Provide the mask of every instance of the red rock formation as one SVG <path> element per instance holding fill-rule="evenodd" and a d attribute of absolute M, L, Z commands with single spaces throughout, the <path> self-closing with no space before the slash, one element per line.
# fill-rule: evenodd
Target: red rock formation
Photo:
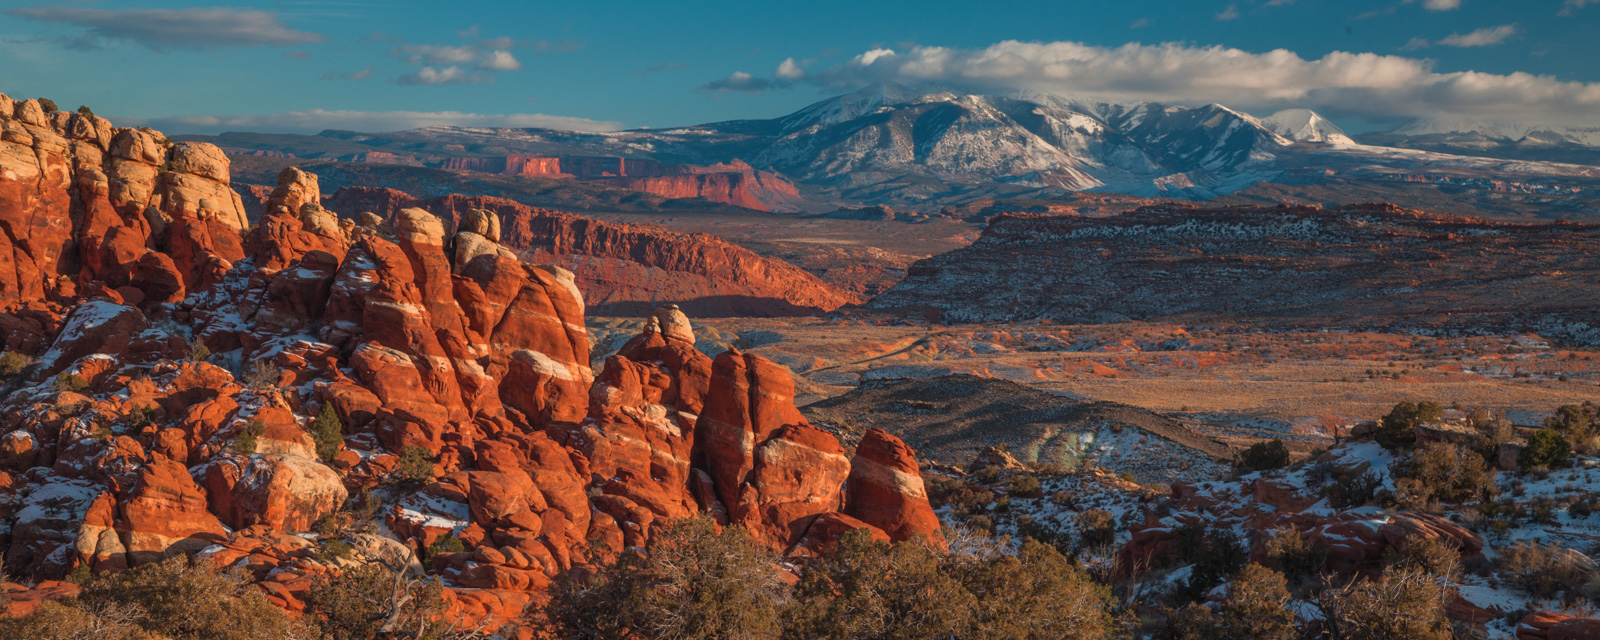
<path fill-rule="evenodd" d="M 347 565 L 317 557 L 303 532 L 365 490 L 403 473 L 385 535 L 350 542 L 366 557 L 406 558 L 445 534 L 463 541 L 465 553 L 439 554 L 426 569 L 447 581 L 449 607 L 473 619 L 510 620 L 557 576 L 602 554 L 648 544 L 657 521 L 702 514 L 745 525 L 770 547 L 814 554 L 851 527 L 883 527 L 896 537 L 929 532 L 920 484 L 874 485 L 888 467 L 917 478 L 910 453 L 885 444 L 863 445 L 854 470 L 837 438 L 807 424 L 795 408 L 789 371 L 760 357 L 728 351 L 714 361 L 694 348 L 694 333 L 681 309 L 666 307 L 595 376 L 591 371 L 584 303 L 573 272 L 521 262 L 502 244 L 546 235 L 664 264 L 719 259 L 736 266 L 770 265 L 708 241 L 685 249 L 679 239 L 552 214 L 509 217 L 447 206 L 448 222 L 415 207 L 341 223 L 320 206 L 316 178 L 293 169 L 283 172 L 257 227 L 241 243 L 242 209 L 221 205 L 228 167 L 204 147 L 166 147 L 145 131 L 123 130 L 95 138 L 117 141 L 111 170 L 136 177 L 157 158 L 171 170 L 85 194 L 108 194 L 89 225 L 69 224 L 57 254 L 40 249 L 57 237 L 23 223 L 3 227 L 13 257 L 48 270 L 10 281 L 45 290 L 52 301 L 8 302 L 6 344 L 39 356 L 41 365 L 0 400 L 0 512 L 11 526 L 4 547 L 7 569 L 39 578 L 61 577 L 79 565 L 115 571 L 176 553 L 202 554 L 221 566 L 242 566 L 279 607 L 299 612 L 314 581 Z M 57 187 L 38 181 L 7 185 L 25 198 L 0 202 L 6 221 L 34 221 L 37 207 L 78 206 L 41 195 Z M 341 419 L 343 441 L 321 442 L 307 430 L 325 406 Z M 60 284 L 62 268 L 99 277 L 80 290 Z M 105 260 L 73 267 L 70 255 L 88 245 Z M 234 371 L 205 360 L 201 345 L 221 353 Z M 16 128 L 39 119 L 25 106 Z"/>
<path fill-rule="evenodd" d="M 880 429 L 873 428 L 864 435 L 850 464 L 846 513 L 888 533 L 894 540 L 903 540 L 918 536 L 937 537 L 940 526 L 929 502 L 913 451 L 898 438 Z"/>
<path fill-rule="evenodd" d="M 795 186 L 775 173 L 756 170 L 741 162 L 704 168 L 700 171 L 643 176 L 596 177 L 590 180 L 606 185 L 645 192 L 669 198 L 697 198 L 764 211 L 796 211 L 801 198 Z"/>
<path fill-rule="evenodd" d="M 453 229 L 472 210 L 487 210 L 500 219 L 501 243 L 537 262 L 553 262 L 577 274 L 577 284 L 593 312 L 644 316 L 660 301 L 675 301 L 685 312 L 700 316 L 773 316 L 806 314 L 834 309 L 856 300 L 788 263 L 765 258 L 714 237 L 701 234 L 681 234 L 645 226 L 612 224 L 585 219 L 571 214 L 531 208 L 512 201 L 491 197 L 451 195 L 421 201 L 390 189 L 342 188 L 329 201 L 328 206 L 349 217 L 366 210 L 390 220 L 404 208 L 421 208 L 442 216 Z"/>

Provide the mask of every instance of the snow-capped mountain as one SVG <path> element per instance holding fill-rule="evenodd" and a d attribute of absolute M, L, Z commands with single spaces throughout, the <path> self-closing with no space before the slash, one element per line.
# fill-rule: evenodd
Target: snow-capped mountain
<path fill-rule="evenodd" d="M 1413 119 L 1388 133 L 1398 136 L 1452 140 L 1476 139 L 1481 141 L 1504 143 L 1564 143 L 1600 147 L 1600 127 L 1577 127 L 1539 124 L 1511 121 L 1489 120 L 1455 117 L 1428 117 Z"/>
<path fill-rule="evenodd" d="M 945 87 L 909 88 L 893 84 L 879 84 L 817 102 L 778 119 L 730 121 L 683 127 L 592 133 L 543 129 L 436 127 L 375 135 L 328 131 L 321 135 L 383 151 L 428 156 L 515 154 L 624 157 L 703 166 L 741 160 L 759 169 L 778 172 L 798 186 L 804 199 L 820 208 L 880 203 L 923 210 L 985 198 L 1049 198 L 1084 189 L 1141 196 L 1205 199 L 1246 189 L 1262 181 L 1309 180 L 1378 173 L 1390 179 L 1411 172 L 1442 171 L 1537 182 L 1547 175 L 1595 177 L 1586 165 L 1600 164 L 1600 148 L 1584 146 L 1585 135 L 1600 142 L 1600 131 L 1538 131 L 1478 123 L 1417 122 L 1404 133 L 1361 134 L 1360 143 L 1310 109 L 1290 109 L 1261 118 L 1218 104 L 1189 107 L 1145 102 L 1125 103 L 1028 91 L 999 94 L 970 93 Z M 294 149 L 297 143 L 273 146 L 273 150 Z M 1541 183 L 1530 188 L 1563 189 Z"/>
<path fill-rule="evenodd" d="M 801 181 L 857 187 L 906 176 L 969 184 L 990 182 L 1071 190 L 1106 189 L 1129 193 L 1206 196 L 1231 189 L 1232 183 L 1253 178 L 1280 148 L 1293 144 L 1250 116 L 1218 105 L 1190 108 L 1147 103 L 1118 104 L 1029 92 L 998 96 L 939 91 L 912 91 L 896 85 L 876 85 L 853 93 L 825 100 L 779 120 L 781 135 L 751 160 L 760 167 L 769 165 Z"/>
<path fill-rule="evenodd" d="M 1314 142 L 1334 144 L 1356 144 L 1342 129 L 1310 109 L 1289 109 L 1280 111 L 1262 119 L 1262 123 L 1275 132 L 1291 140 L 1302 142 Z"/>

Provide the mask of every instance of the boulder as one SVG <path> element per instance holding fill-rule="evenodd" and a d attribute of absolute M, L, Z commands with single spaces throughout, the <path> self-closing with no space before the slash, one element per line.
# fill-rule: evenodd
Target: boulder
<path fill-rule="evenodd" d="M 881 429 L 873 428 L 864 435 L 851 462 L 846 488 L 846 507 L 844 512 L 886 532 L 892 539 L 899 541 L 921 536 L 937 541 L 940 525 L 929 501 L 913 451 L 898 438 Z"/>
<path fill-rule="evenodd" d="M 349 495 L 335 470 L 315 461 L 299 456 L 275 454 L 253 454 L 246 456 L 232 456 L 215 459 L 201 470 L 211 512 L 231 528 L 240 529 L 260 525 L 271 531 L 295 532 L 308 530 L 318 518 L 339 508 Z"/>

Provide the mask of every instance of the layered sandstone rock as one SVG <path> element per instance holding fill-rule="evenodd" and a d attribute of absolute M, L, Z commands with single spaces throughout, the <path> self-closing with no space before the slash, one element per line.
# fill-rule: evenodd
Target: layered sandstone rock
<path fill-rule="evenodd" d="M 36 100 L 16 102 L 6 97 L 0 103 L 0 204 L 0 300 L 0 310 L 29 300 L 70 299 L 79 286 L 100 282 L 110 288 L 130 286 L 143 290 L 144 299 L 168 303 L 181 298 L 186 289 L 214 281 L 244 255 L 239 234 L 248 226 L 242 201 L 229 187 L 228 161 L 219 149 L 207 143 L 177 143 L 147 129 L 114 128 L 106 120 L 87 114 L 61 114 L 47 118 Z M 151 250 L 159 250 L 163 257 L 141 261 Z"/>
<path fill-rule="evenodd" d="M 4 544 L 7 570 L 43 579 L 65 575 L 77 567 L 119 571 L 173 554 L 196 554 L 249 571 L 274 604 L 298 612 L 318 577 L 349 568 L 345 561 L 318 559 L 307 531 L 330 514 L 364 504 L 363 492 L 388 481 L 398 494 L 379 539 L 357 540 L 373 559 L 418 555 L 441 536 L 456 537 L 467 551 L 436 556 L 425 570 L 446 580 L 450 607 L 475 619 L 509 620 L 562 573 L 629 546 L 647 546 L 658 522 L 701 514 L 745 526 L 771 548 L 815 555 L 853 527 L 898 539 L 936 531 L 910 452 L 873 439 L 850 460 L 837 438 L 808 424 L 794 407 L 790 372 L 757 356 L 730 351 L 713 360 L 695 348 L 693 326 L 677 306 L 658 308 L 648 327 L 593 373 L 579 279 L 561 267 L 521 262 L 504 242 L 533 235 L 527 223 L 476 207 L 442 219 L 419 207 L 394 210 L 385 220 L 339 221 L 322 208 L 315 175 L 285 170 L 256 229 L 242 236 L 242 214 L 209 189 L 227 181 L 226 160 L 202 147 L 168 146 L 148 131 L 101 131 L 92 120 L 59 119 L 84 142 L 109 145 L 108 187 L 51 201 L 50 184 L 35 180 L 21 199 L 0 201 L 0 218 L 28 221 L 38 207 L 73 206 L 71 197 L 105 193 L 97 227 L 69 224 L 58 255 L 38 250 L 51 233 L 21 224 L 4 227 L 11 252 L 47 269 L 28 283 L 53 299 L 6 303 L 6 346 L 39 360 L 0 400 L 0 512 L 11 526 Z M 33 106 L 23 105 L 13 126 L 48 139 Z M 105 261 L 74 268 L 71 253 L 88 245 Z M 95 278 L 79 289 L 60 285 L 62 267 Z M 338 416 L 334 431 L 309 431 L 318 414 Z"/>
<path fill-rule="evenodd" d="M 858 446 L 850 466 L 847 513 L 886 532 L 897 541 L 918 536 L 937 536 L 939 522 L 931 507 L 913 451 L 898 438 L 880 429 L 873 428 L 867 432 Z"/>
<path fill-rule="evenodd" d="M 447 226 L 469 232 L 485 214 L 498 220 L 501 246 L 536 262 L 557 264 L 575 273 L 577 285 L 595 313 L 647 315 L 658 302 L 675 302 L 687 313 L 702 316 L 768 316 L 799 315 L 831 310 L 858 300 L 787 263 L 762 257 L 714 237 L 701 234 L 682 234 L 645 226 L 604 223 L 560 212 L 531 208 L 512 201 L 493 197 L 449 195 L 421 201 L 394 190 L 346 187 L 337 192 L 327 205 L 347 216 L 369 211 L 391 221 L 405 208 L 422 208 L 443 217 Z M 465 239 L 469 258 L 484 252 L 477 238 Z M 459 234 L 456 255 L 464 252 Z"/>

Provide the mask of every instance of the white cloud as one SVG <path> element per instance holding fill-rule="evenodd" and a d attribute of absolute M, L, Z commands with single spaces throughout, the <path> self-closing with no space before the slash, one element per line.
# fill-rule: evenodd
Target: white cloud
<path fill-rule="evenodd" d="M 425 44 L 399 44 L 388 51 L 386 56 L 400 59 L 408 65 L 421 67 L 394 79 L 400 85 L 444 85 L 493 83 L 496 77 L 493 72 L 521 71 L 522 64 L 509 49 L 519 44 L 508 37 L 478 39 L 478 27 L 474 27 L 456 32 L 459 37 L 477 40 L 473 44 L 455 45 Z M 544 43 L 535 43 L 536 49 Z"/>
<path fill-rule="evenodd" d="M 1501 44 L 1518 32 L 1518 26 L 1514 24 L 1508 24 L 1495 27 L 1481 28 L 1466 34 L 1455 33 L 1440 40 L 1438 44 L 1446 46 L 1459 47 L 1477 47 Z"/>
<path fill-rule="evenodd" d="M 377 132 L 397 131 L 432 126 L 502 127 L 511 128 L 546 128 L 581 131 L 614 131 L 622 128 L 621 123 L 541 114 L 479 114 L 448 111 L 439 112 L 318 110 L 283 113 L 221 116 L 203 115 L 147 119 L 133 118 L 112 118 L 120 126 L 150 126 L 169 134 L 212 134 L 230 131 L 245 131 L 269 133 L 311 133 L 331 129 Z"/>
<path fill-rule="evenodd" d="M 1229 4 L 1223 11 L 1216 14 L 1215 19 L 1219 21 L 1229 21 L 1241 17 L 1236 4 Z"/>
<path fill-rule="evenodd" d="M 787 58 L 780 64 L 775 72 L 775 76 L 780 79 L 789 80 L 797 80 L 803 78 L 807 73 L 797 64 L 793 58 Z"/>
<path fill-rule="evenodd" d="M 698 87 L 698 90 L 718 92 L 736 92 L 759 93 L 769 89 L 787 86 L 787 82 L 777 82 L 768 79 L 756 77 L 746 72 L 739 71 L 731 74 L 725 78 L 709 82 Z"/>
<path fill-rule="evenodd" d="M 1557 15 L 1564 17 L 1573 15 L 1575 11 L 1589 5 L 1600 3 L 1600 0 L 1566 0 L 1564 5 Z"/>
<path fill-rule="evenodd" d="M 1413 37 L 1404 45 L 1399 49 L 1406 51 L 1411 51 L 1427 48 L 1432 45 L 1428 40 L 1420 37 Z"/>
<path fill-rule="evenodd" d="M 425 66 L 412 73 L 402 75 L 397 78 L 396 83 L 403 85 L 446 85 L 469 84 L 489 84 L 494 82 L 495 78 L 492 74 L 469 72 L 458 66 L 452 66 L 439 68 Z"/>
<path fill-rule="evenodd" d="M 369 77 L 373 72 L 373 67 L 369 65 L 357 71 L 350 73 L 343 73 L 335 71 L 329 71 L 322 76 L 322 80 L 360 80 Z"/>
<path fill-rule="evenodd" d="M 1430 11 L 1445 11 L 1457 9 L 1461 6 L 1461 0 L 1424 0 L 1424 8 Z"/>
<path fill-rule="evenodd" d="M 1150 45 L 1132 43 L 1112 48 L 1073 42 L 1029 42 L 1005 41 L 980 49 L 919 46 L 902 53 L 887 49 L 869 50 L 836 67 L 809 73 L 803 81 L 836 90 L 848 90 L 882 80 L 910 85 L 938 83 L 980 91 L 1036 90 L 1064 95 L 1086 95 L 1111 100 L 1145 100 L 1186 104 L 1217 102 L 1244 109 L 1317 108 L 1335 115 L 1403 116 L 1450 114 L 1525 120 L 1551 124 L 1600 124 L 1600 84 L 1562 81 L 1526 73 L 1435 72 L 1432 60 L 1371 53 L 1335 52 L 1310 60 L 1284 49 L 1258 53 L 1222 46 L 1201 47 L 1177 43 Z M 701 87 L 708 90 L 756 92 L 786 86 L 787 82 L 739 73 Z"/>
<path fill-rule="evenodd" d="M 498 71 L 517 71 L 522 68 L 520 62 L 508 51 L 500 50 L 492 51 L 485 55 L 478 65 L 478 68 L 487 70 Z"/>
<path fill-rule="evenodd" d="M 426 45 L 401 45 L 391 50 L 388 55 L 392 57 L 402 58 L 409 64 L 445 65 L 470 63 L 476 60 L 482 55 L 482 51 L 471 45 L 453 46 L 424 44 Z"/>
<path fill-rule="evenodd" d="M 37 21 L 67 24 L 85 29 L 84 35 L 63 41 L 70 47 L 91 49 L 101 47 L 105 41 L 119 40 L 134 42 L 159 51 L 177 48 L 208 48 L 234 46 L 290 46 L 322 42 L 323 35 L 292 29 L 282 24 L 274 12 L 225 8 L 131 9 L 118 10 L 75 8 L 56 6 L 37 6 L 5 10 L 5 14 Z"/>

